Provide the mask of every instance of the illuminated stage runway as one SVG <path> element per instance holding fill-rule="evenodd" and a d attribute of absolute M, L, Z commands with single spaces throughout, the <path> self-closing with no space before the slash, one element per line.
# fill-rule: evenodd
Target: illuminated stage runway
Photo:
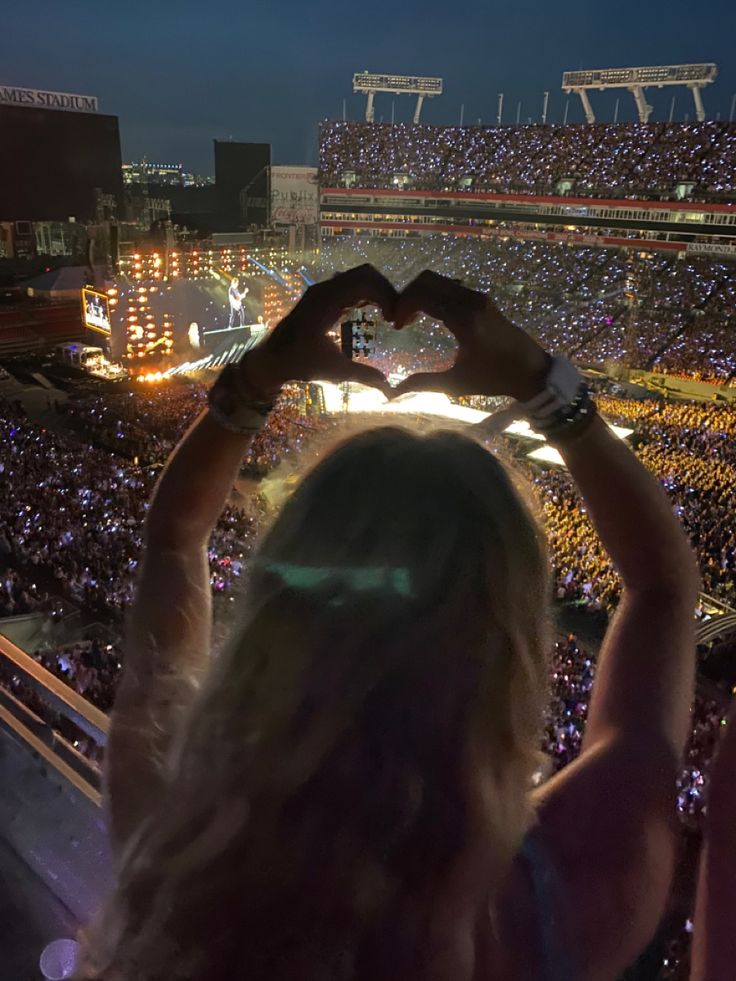
<path fill-rule="evenodd" d="M 196 352 L 187 360 L 166 370 L 162 377 L 168 377 L 213 368 L 223 367 L 238 360 L 261 340 L 267 329 L 261 324 L 252 324 L 247 326 L 205 332 L 205 341 L 211 338 L 210 343 L 205 343 L 205 349 L 200 353 Z"/>

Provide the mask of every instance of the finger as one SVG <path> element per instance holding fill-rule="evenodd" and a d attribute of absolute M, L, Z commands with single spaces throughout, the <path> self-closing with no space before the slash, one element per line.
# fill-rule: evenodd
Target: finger
<path fill-rule="evenodd" d="M 399 385 L 391 390 L 394 397 L 412 392 L 428 391 L 448 394 L 456 394 L 457 383 L 455 373 L 452 368 L 442 372 L 415 373 L 402 381 Z"/>
<path fill-rule="evenodd" d="M 470 317 L 484 308 L 486 301 L 483 295 L 463 286 L 456 280 L 450 279 L 427 269 L 413 280 L 397 298 L 394 314 L 395 328 L 400 329 L 420 313 L 424 313 L 446 324 L 449 329 L 459 337 L 467 327 Z"/>
<path fill-rule="evenodd" d="M 391 396 L 392 390 L 388 381 L 381 371 L 376 368 L 366 364 L 357 362 L 349 362 L 349 379 L 366 386 L 375 388 L 381 391 L 387 398 Z"/>
<path fill-rule="evenodd" d="M 315 284 L 306 291 L 295 312 L 300 311 L 313 323 L 318 324 L 322 328 L 332 325 L 344 311 L 356 307 L 370 304 L 378 307 L 386 319 L 392 319 L 397 297 L 396 291 L 390 282 L 377 270 L 368 263 L 335 275 L 332 279 Z"/>
<path fill-rule="evenodd" d="M 337 383 L 348 381 L 354 381 L 360 384 L 379 389 L 388 397 L 392 390 L 385 376 L 377 368 L 358 362 L 352 362 L 339 355 L 320 371 L 320 379 Z"/>

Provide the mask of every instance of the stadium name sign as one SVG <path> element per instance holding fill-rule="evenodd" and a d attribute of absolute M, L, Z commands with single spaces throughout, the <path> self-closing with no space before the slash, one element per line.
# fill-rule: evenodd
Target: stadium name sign
<path fill-rule="evenodd" d="M 0 105 L 6 105 L 30 108 L 40 108 L 71 111 L 92 112 L 98 112 L 98 101 L 96 97 L 84 95 L 47 91 L 5 86 L 0 86 Z"/>

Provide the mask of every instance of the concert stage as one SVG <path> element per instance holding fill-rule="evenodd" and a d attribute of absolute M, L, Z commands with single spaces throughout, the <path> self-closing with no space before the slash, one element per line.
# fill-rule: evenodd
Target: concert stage
<path fill-rule="evenodd" d="M 261 340 L 267 331 L 263 324 L 253 324 L 245 326 L 205 332 L 205 341 L 204 352 L 196 352 L 187 360 L 164 371 L 162 377 L 170 377 L 180 374 L 212 368 L 222 367 L 238 360 Z"/>

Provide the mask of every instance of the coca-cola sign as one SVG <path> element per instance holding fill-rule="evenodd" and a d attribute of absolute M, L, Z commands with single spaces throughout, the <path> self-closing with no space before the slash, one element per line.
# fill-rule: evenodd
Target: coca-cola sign
<path fill-rule="evenodd" d="M 272 166 L 271 171 L 271 215 L 274 224 L 289 225 L 309 225 L 316 224 L 319 218 L 318 180 L 316 168 L 301 166 Z"/>

